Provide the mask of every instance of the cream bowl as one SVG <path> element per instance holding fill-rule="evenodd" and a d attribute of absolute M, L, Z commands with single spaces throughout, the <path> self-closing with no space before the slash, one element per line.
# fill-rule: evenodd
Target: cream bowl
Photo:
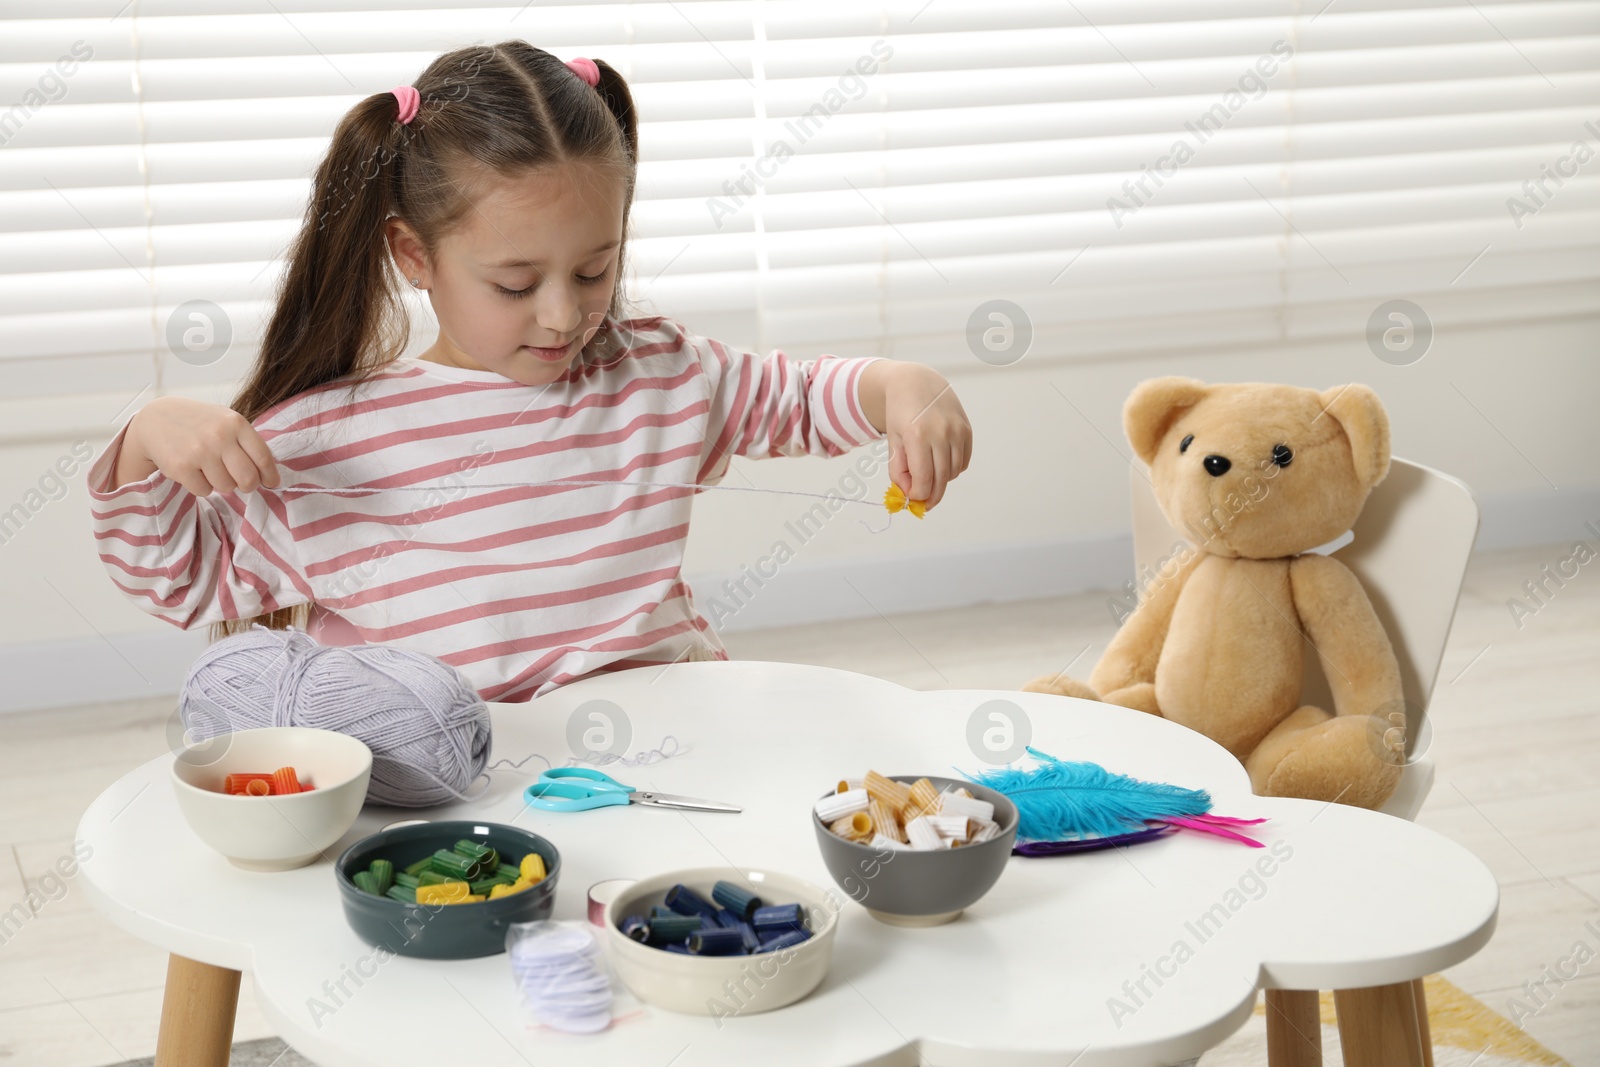
<path fill-rule="evenodd" d="M 366 744 L 343 733 L 304 727 L 269 727 L 227 733 L 185 746 L 171 765 L 171 778 L 179 808 L 196 836 L 238 868 L 254 871 L 283 871 L 309 865 L 353 826 L 365 800 L 372 768 L 372 752 Z M 231 773 L 270 773 L 285 765 L 294 767 L 299 778 L 315 788 L 300 794 L 257 796 L 229 795 L 223 792 L 225 776 Z"/>
<path fill-rule="evenodd" d="M 698 868 L 671 872 L 638 881 L 606 904 L 602 940 L 618 977 L 640 1000 L 677 1012 L 723 1018 L 778 1009 L 802 999 L 821 983 L 830 965 L 841 900 L 833 893 L 804 880 L 776 872 L 744 868 Z M 796 946 L 753 955 L 695 956 L 670 952 L 632 940 L 621 932 L 620 923 L 631 915 L 647 916 L 651 905 L 663 903 L 667 891 L 679 882 L 710 899 L 714 882 L 724 879 L 737 883 L 771 904 L 802 903 L 812 937 Z"/>

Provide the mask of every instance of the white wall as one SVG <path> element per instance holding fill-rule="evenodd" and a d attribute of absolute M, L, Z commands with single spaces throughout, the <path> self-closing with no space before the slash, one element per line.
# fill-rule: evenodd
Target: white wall
<path fill-rule="evenodd" d="M 1214 381 L 1282 381 L 1322 388 L 1358 380 L 1375 388 L 1390 410 L 1396 454 L 1455 474 L 1474 487 L 1486 512 L 1479 547 L 1576 540 L 1586 519 L 1600 522 L 1600 472 L 1593 461 L 1600 382 L 1600 317 L 1441 330 L 1422 361 L 1399 368 L 1377 360 L 1360 339 L 1174 355 L 1162 353 L 1069 363 L 1033 353 L 1008 369 L 978 363 L 948 373 L 975 427 L 973 464 L 925 521 L 900 514 L 886 533 L 872 534 L 856 520 L 881 528 L 888 516 L 879 508 L 852 505 L 804 542 L 785 526 L 818 502 L 792 497 L 713 492 L 700 497 L 684 569 L 707 614 L 724 581 L 786 541 L 796 557 L 750 596 L 725 597 L 734 628 L 1044 596 L 1117 585 L 1131 570 L 1121 403 L 1135 382 L 1175 372 Z M 0 512 L 21 501 L 60 460 L 74 470 L 64 497 L 46 501 L 19 529 L 6 526 L 0 554 L 0 710 L 173 692 L 203 639 L 145 615 L 111 585 L 89 531 L 81 441 L 98 455 L 129 396 L 123 393 L 59 402 L 0 400 Z M 854 457 L 740 462 L 725 483 L 822 492 L 837 486 Z M 889 482 L 881 467 L 869 482 L 874 500 Z M 204 395 L 225 402 L 226 389 Z"/>

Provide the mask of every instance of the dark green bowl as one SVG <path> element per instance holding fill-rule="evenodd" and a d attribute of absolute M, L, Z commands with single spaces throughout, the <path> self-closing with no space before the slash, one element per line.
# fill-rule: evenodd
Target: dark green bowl
<path fill-rule="evenodd" d="M 505 951 L 506 930 L 511 924 L 548 919 L 553 909 L 556 885 L 560 872 L 559 852 L 548 839 L 511 825 L 464 820 L 413 823 L 384 830 L 354 842 L 336 860 L 334 870 L 347 922 L 365 942 L 404 956 L 433 959 L 461 959 L 487 956 Z M 505 862 L 518 862 L 530 851 L 543 857 L 547 877 L 529 889 L 492 900 L 446 905 L 413 904 L 364 892 L 351 881 L 354 872 L 365 870 L 373 859 L 388 858 L 398 870 L 440 849 L 450 849 L 460 839 L 474 840 L 497 850 Z"/>

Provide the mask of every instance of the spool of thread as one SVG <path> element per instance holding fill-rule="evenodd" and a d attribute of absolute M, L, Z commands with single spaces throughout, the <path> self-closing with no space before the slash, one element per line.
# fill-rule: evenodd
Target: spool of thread
<path fill-rule="evenodd" d="M 226 732 L 268 727 L 299 726 L 335 731 L 362 740 L 374 753 L 367 801 L 402 807 L 429 807 L 455 800 L 476 800 L 465 790 L 484 770 L 490 748 L 490 721 L 487 707 L 471 683 L 455 668 L 432 656 L 387 645 L 324 646 L 298 629 L 274 630 L 257 623 L 249 630 L 222 639 L 205 648 L 185 676 L 179 699 L 179 713 L 189 737 L 198 742 Z"/>
<path fill-rule="evenodd" d="M 604 927 L 605 923 L 605 907 L 635 881 L 631 879 L 611 879 L 595 883 L 589 887 L 587 898 L 587 918 L 592 925 Z"/>

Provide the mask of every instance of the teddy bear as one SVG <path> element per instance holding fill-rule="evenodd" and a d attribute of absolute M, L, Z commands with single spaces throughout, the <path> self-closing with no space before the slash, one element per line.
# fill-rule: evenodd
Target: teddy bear
<path fill-rule="evenodd" d="M 1145 465 L 1161 511 L 1189 539 L 1154 576 L 1085 682 L 1062 675 L 1040 676 L 1022 690 L 1101 700 L 1166 718 L 1207 735 L 1242 761 L 1257 795 L 1290 796 L 1378 809 L 1394 791 L 1405 759 L 1390 716 L 1403 706 L 1399 668 L 1393 647 L 1357 577 L 1337 559 L 1310 551 L 1348 532 L 1391 463 L 1388 414 L 1371 388 L 1356 383 L 1320 391 L 1291 385 L 1254 383 L 1208 384 L 1188 377 L 1161 377 L 1138 384 L 1124 405 L 1124 432 Z M 1300 703 L 1306 655 L 1319 656 L 1333 697 L 1333 711 Z"/>

